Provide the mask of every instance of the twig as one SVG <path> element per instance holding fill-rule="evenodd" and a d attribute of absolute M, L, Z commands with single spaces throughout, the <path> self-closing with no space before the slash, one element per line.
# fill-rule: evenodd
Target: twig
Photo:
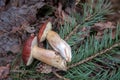
<path fill-rule="evenodd" d="M 79 24 L 77 25 L 76 25 L 72 32 L 71 31 L 67 37 L 66 35 L 65 41 L 66 41 L 76 32 L 79 27 L 80 24 Z"/>
<path fill-rule="evenodd" d="M 53 74 L 57 77 L 63 80 L 70 80 L 60 75 L 56 72 L 54 70 Z"/>
<path fill-rule="evenodd" d="M 108 51 L 109 51 L 118 46 L 120 46 L 120 43 L 117 43 L 111 46 L 111 47 L 104 50 L 89 57 L 83 60 L 69 66 L 68 65 L 68 69 L 72 68 L 86 62 L 93 59 L 94 58 L 107 52 Z"/>

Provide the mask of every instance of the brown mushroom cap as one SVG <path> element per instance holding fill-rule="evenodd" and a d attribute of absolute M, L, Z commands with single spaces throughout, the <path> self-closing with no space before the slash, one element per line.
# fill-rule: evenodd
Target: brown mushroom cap
<path fill-rule="evenodd" d="M 23 60 L 26 65 L 30 65 L 32 63 L 33 59 L 31 52 L 33 48 L 33 47 L 37 45 L 37 37 L 33 36 L 30 36 L 26 41 L 23 48 L 22 53 L 22 58 Z"/>
<path fill-rule="evenodd" d="M 49 30 L 50 31 L 52 29 L 52 25 L 50 21 L 48 21 L 42 25 L 39 31 L 38 35 L 38 39 L 40 42 L 44 41 Z"/>

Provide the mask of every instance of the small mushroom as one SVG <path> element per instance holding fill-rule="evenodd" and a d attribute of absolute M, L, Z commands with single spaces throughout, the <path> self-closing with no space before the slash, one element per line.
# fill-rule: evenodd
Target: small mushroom
<path fill-rule="evenodd" d="M 46 38 L 46 34 L 47 36 L 48 31 L 52 30 L 52 26 L 51 22 L 48 21 L 42 25 L 40 29 L 38 34 L 39 34 L 38 36 L 38 40 L 41 42 L 45 40 Z"/>
<path fill-rule="evenodd" d="M 61 55 L 67 62 L 71 62 L 72 55 L 71 52 L 71 47 L 66 43 L 68 42 L 66 42 L 62 39 L 60 37 L 57 33 L 53 31 L 49 31 L 46 38 L 47 38 L 47 39 L 49 43 L 55 51 L 56 51 L 61 54 Z"/>
<path fill-rule="evenodd" d="M 29 39 L 28 38 L 24 45 L 22 53 L 22 58 L 24 62 L 27 66 L 31 64 L 33 60 L 33 58 L 34 58 L 43 62 L 47 64 L 55 67 L 62 70 L 66 70 L 66 61 L 64 59 L 63 60 L 61 56 L 56 53 L 56 52 L 52 50 L 48 50 L 41 48 L 38 47 L 37 38 L 36 36 L 30 36 Z"/>

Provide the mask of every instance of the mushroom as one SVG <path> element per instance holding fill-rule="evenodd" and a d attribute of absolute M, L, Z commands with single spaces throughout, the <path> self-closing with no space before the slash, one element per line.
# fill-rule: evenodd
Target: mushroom
<path fill-rule="evenodd" d="M 40 29 L 38 34 L 39 34 L 38 36 L 38 40 L 41 42 L 45 40 L 46 38 L 46 34 L 47 36 L 48 31 L 52 30 L 52 26 L 51 22 L 48 21 L 42 25 Z"/>
<path fill-rule="evenodd" d="M 66 70 L 66 61 L 64 59 L 63 60 L 61 56 L 54 51 L 52 50 L 48 50 L 41 48 L 38 47 L 37 38 L 36 36 L 30 36 L 26 41 L 23 48 L 22 54 L 22 58 L 25 64 L 28 66 L 33 62 L 33 58 L 34 58 L 41 61 L 42 62 L 46 63 L 47 64 L 55 67 L 61 70 Z"/>
<path fill-rule="evenodd" d="M 47 39 L 49 43 L 52 47 L 53 49 L 59 53 L 60 53 L 60 54 L 67 62 L 71 62 L 72 54 L 71 53 L 71 49 L 69 45 L 66 43 L 68 42 L 66 42 L 62 39 L 60 37 L 57 33 L 51 30 L 52 29 L 52 25 L 51 22 L 47 21 L 49 22 L 44 23 L 41 27 L 39 31 L 38 37 L 38 41 L 40 42 L 44 40 L 45 40 L 45 37 Z"/>
<path fill-rule="evenodd" d="M 55 51 L 56 51 L 61 54 L 61 55 L 67 62 L 71 62 L 72 55 L 71 52 L 71 47 L 66 43 L 68 42 L 66 42 L 62 39 L 60 37 L 57 33 L 53 31 L 49 31 L 46 38 L 47 38 L 47 39 L 49 43 Z"/>

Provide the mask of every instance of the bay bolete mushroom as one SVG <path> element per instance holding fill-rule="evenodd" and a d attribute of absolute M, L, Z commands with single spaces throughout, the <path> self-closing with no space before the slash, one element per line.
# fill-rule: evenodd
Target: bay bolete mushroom
<path fill-rule="evenodd" d="M 68 43 L 64 41 L 56 32 L 52 31 L 52 25 L 50 21 L 48 21 L 42 25 L 39 31 L 38 37 L 38 41 L 40 42 L 44 40 L 45 40 L 45 37 L 47 39 L 49 43 L 52 47 L 53 49 L 59 53 L 60 53 L 60 54 L 67 62 L 71 62 L 72 55 L 71 52 L 71 47 L 67 44 Z M 41 39 L 42 38 L 44 39 Z"/>
<path fill-rule="evenodd" d="M 30 36 L 26 41 L 23 48 L 22 54 L 22 58 L 24 62 L 27 66 L 31 64 L 33 60 L 33 58 L 34 58 L 41 61 L 42 62 L 43 62 L 47 64 L 55 67 L 62 70 L 66 70 L 66 61 L 64 59 L 63 60 L 61 56 L 56 53 L 56 52 L 52 50 L 48 50 L 41 48 L 38 47 L 37 38 L 36 36 Z"/>
<path fill-rule="evenodd" d="M 49 31 L 46 38 L 47 38 L 47 39 L 49 43 L 55 51 L 56 51 L 61 54 L 61 55 L 67 62 L 71 62 L 72 55 L 71 51 L 71 47 L 66 43 L 68 42 L 66 42 L 62 39 L 60 37 L 57 33 L 53 31 Z"/>
<path fill-rule="evenodd" d="M 41 25 L 38 35 L 39 33 L 38 37 L 38 40 L 41 42 L 45 40 L 46 38 L 46 34 L 47 36 L 48 31 L 52 30 L 52 25 L 50 21 L 45 22 L 42 26 Z"/>

